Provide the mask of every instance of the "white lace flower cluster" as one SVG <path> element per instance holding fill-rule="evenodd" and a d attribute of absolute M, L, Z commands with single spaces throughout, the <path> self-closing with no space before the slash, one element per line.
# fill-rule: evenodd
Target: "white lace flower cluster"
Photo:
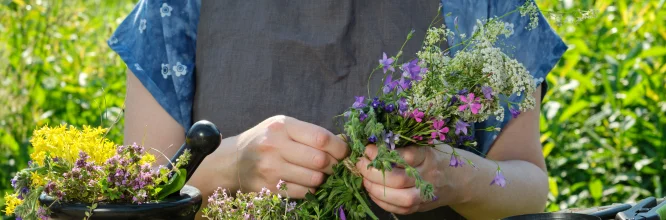
<path fill-rule="evenodd" d="M 441 113 L 445 117 L 450 114 L 455 115 L 468 122 L 479 122 L 487 120 L 490 116 L 495 116 L 497 120 L 503 120 L 505 111 L 502 104 L 507 103 L 513 111 L 525 111 L 534 107 L 535 101 L 531 95 L 534 91 L 534 79 L 521 63 L 505 54 L 496 44 L 500 36 L 509 37 L 514 33 L 514 25 L 494 19 L 484 21 L 478 20 L 472 36 L 455 46 L 464 47 L 451 58 L 447 49 L 443 51 L 439 45 L 446 42 L 449 37 L 456 36 L 453 32 L 444 27 L 428 29 L 423 48 L 417 55 L 423 66 L 428 68 L 428 72 L 423 76 L 423 80 L 414 84 L 410 102 L 412 108 L 426 109 Z M 468 103 L 469 108 L 481 105 L 477 112 L 462 109 L 461 103 Z M 523 101 L 512 102 L 507 98 L 513 95 L 521 97 Z"/>

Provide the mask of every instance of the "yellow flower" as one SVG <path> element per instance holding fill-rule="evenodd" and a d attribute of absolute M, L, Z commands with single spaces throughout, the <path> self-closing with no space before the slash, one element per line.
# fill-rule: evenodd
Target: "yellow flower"
<path fill-rule="evenodd" d="M 15 208 L 23 203 L 23 200 L 17 198 L 17 194 L 7 194 L 6 192 L 6 195 L 4 197 L 6 207 L 5 209 L 5 213 L 6 215 L 10 215 L 14 214 Z"/>
<path fill-rule="evenodd" d="M 96 128 L 92 128 L 89 126 L 85 126 L 80 130 L 73 126 L 61 125 L 57 127 L 51 127 L 45 126 L 35 131 L 30 141 L 35 151 L 30 156 L 33 161 L 43 167 L 43 162 L 48 152 L 51 158 L 57 157 L 62 160 L 68 163 L 74 163 L 77 159 L 80 151 L 86 152 L 91 158 L 88 160 L 100 165 L 115 154 L 116 147 L 114 143 L 102 136 L 106 133 L 106 129 L 100 127 Z"/>
<path fill-rule="evenodd" d="M 151 154 L 146 152 L 142 157 L 141 162 L 140 160 L 139 164 L 143 164 L 147 163 L 152 165 L 156 160 L 155 156 Z"/>
<path fill-rule="evenodd" d="M 32 188 L 36 188 L 40 186 L 44 186 L 46 185 L 46 181 L 45 180 L 42 176 L 35 172 L 31 172 L 30 179 L 31 177 L 31 184 Z"/>

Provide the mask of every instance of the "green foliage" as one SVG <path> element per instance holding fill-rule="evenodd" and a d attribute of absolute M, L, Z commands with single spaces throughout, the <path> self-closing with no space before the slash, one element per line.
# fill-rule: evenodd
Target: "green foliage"
<path fill-rule="evenodd" d="M 664 0 L 645 1 L 641 0 L 583 0 L 577 1 L 537 0 L 541 10 L 556 12 L 546 14 L 554 28 L 569 46 L 562 60 L 547 78 L 550 88 L 542 107 L 541 128 L 543 145 L 549 170 L 551 191 L 547 211 L 576 207 L 587 207 L 639 200 L 648 196 L 664 197 L 663 186 L 666 182 L 663 177 L 666 154 L 666 75 L 666 30 Z M 584 20 L 568 20 L 557 14 L 578 14 L 582 10 L 592 10 L 598 12 Z"/>
<path fill-rule="evenodd" d="M 135 3 L 134 1 L 100 0 L 72 1 L 56 0 L 0 0 L 0 156 L 0 194 L 4 195 L 11 188 L 9 180 L 18 170 L 26 167 L 30 153 L 29 138 L 33 130 L 46 124 L 55 125 L 66 123 L 80 127 L 85 124 L 109 127 L 121 112 L 124 100 L 125 72 L 126 67 L 114 52 L 107 46 L 106 41 L 122 19 L 129 13 Z M 117 143 L 122 142 L 122 120 L 107 136 Z"/>

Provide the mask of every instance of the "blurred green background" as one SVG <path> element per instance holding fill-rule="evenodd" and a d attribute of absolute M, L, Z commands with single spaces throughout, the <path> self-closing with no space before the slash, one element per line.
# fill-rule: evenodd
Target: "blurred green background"
<path fill-rule="evenodd" d="M 666 180 L 662 177 L 666 163 L 666 30 L 664 0 L 536 0 L 555 29 L 570 47 L 561 61 L 547 78 L 550 89 L 543 104 L 541 122 L 542 140 L 550 177 L 549 211 L 578 207 L 589 207 L 621 202 L 630 202 L 649 196 L 663 197 Z M 15 171 L 26 166 L 30 149 L 28 140 L 34 128 L 48 124 L 99 125 L 108 127 L 121 115 L 124 97 L 125 65 L 107 45 L 105 41 L 134 6 L 135 0 L 0 0 L 0 171 L 0 191 L 8 191 Z M 119 144 L 122 140 L 122 118 L 109 136 Z M 589 9 L 598 12 L 585 20 L 576 19 Z"/>

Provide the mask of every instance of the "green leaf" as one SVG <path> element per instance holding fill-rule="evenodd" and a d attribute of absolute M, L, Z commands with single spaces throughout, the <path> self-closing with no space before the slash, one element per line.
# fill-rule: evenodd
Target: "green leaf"
<path fill-rule="evenodd" d="M 157 197 L 158 200 L 161 200 L 165 198 L 171 194 L 181 190 L 184 185 L 185 185 L 187 173 L 185 169 L 179 169 L 179 172 L 174 173 L 174 174 L 167 184 L 165 184 L 160 192 Z"/>
<path fill-rule="evenodd" d="M 645 50 L 641 53 L 640 57 L 644 58 L 647 57 L 661 57 L 666 56 L 666 47 L 660 46 L 658 47 L 653 47 L 649 49 Z"/>
<path fill-rule="evenodd" d="M 317 203 L 318 201 L 314 195 L 308 192 L 309 193 L 306 193 L 305 197 L 308 202 L 310 202 Z"/>
<path fill-rule="evenodd" d="M 555 178 L 549 177 L 548 179 L 549 183 L 549 187 L 551 194 L 555 197 L 556 197 L 560 194 L 559 193 L 557 182 Z"/>
<path fill-rule="evenodd" d="M 584 109 L 588 107 L 589 103 L 586 101 L 580 101 L 576 102 L 567 108 L 566 109 L 559 118 L 559 120 L 557 120 L 561 123 L 564 122 L 570 118 L 572 116 Z"/>
<path fill-rule="evenodd" d="M 603 193 L 603 183 L 598 179 L 596 179 L 591 182 L 589 186 L 590 193 L 593 198 L 597 199 L 601 198 L 601 197 Z"/>

